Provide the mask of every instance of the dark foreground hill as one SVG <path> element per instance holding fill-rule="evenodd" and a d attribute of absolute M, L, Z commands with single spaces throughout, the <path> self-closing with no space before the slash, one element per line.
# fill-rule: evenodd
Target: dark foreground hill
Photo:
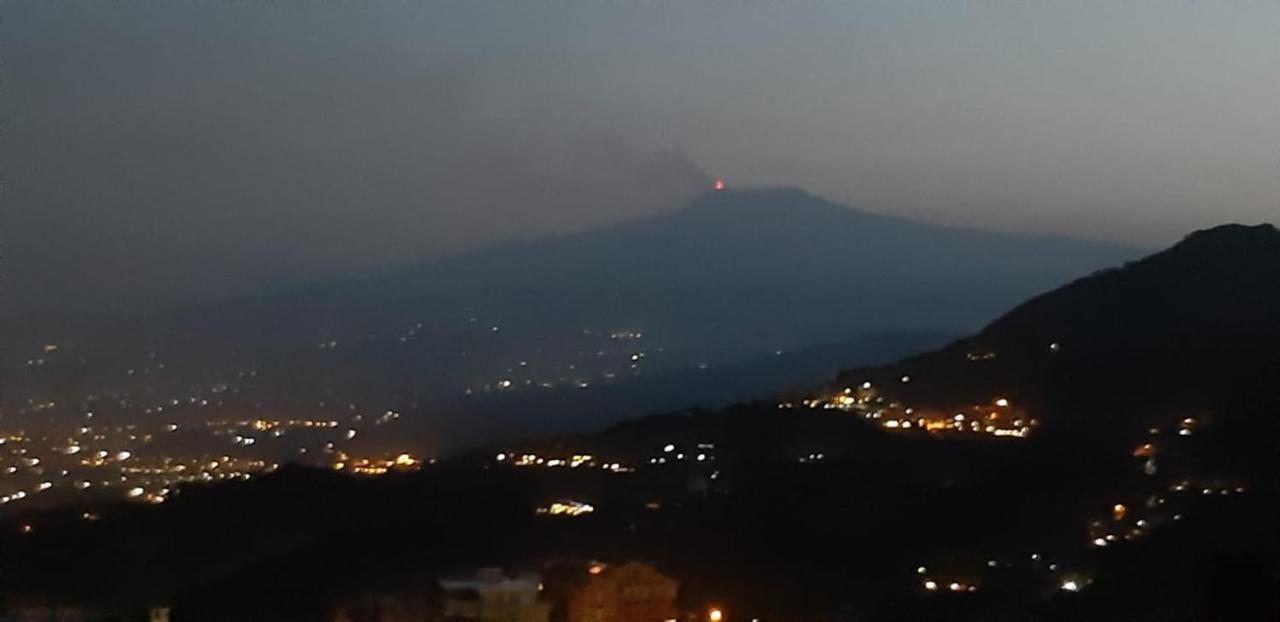
<path fill-rule="evenodd" d="M 945 408 L 985 402 L 998 394 L 1040 413 L 1043 424 L 1086 435 L 1104 429 L 1132 437 L 1153 427 L 1171 429 L 1188 416 L 1238 431 L 1229 436 L 1242 442 L 1280 424 L 1280 251 L 1280 232 L 1270 225 L 1227 225 L 1193 233 L 1171 248 L 1120 268 L 1083 278 L 1021 304 L 972 337 L 886 367 L 854 370 L 841 374 L 837 386 L 869 380 L 895 386 L 895 394 L 916 404 Z M 893 382 L 909 374 L 909 386 Z"/>
<path fill-rule="evenodd" d="M 497 563 L 530 566 L 558 557 L 646 559 L 682 580 L 681 601 L 693 612 L 717 602 L 743 620 L 1271 620 L 1280 613 L 1274 589 L 1280 573 L 1280 483 L 1274 450 L 1280 297 L 1280 236 L 1273 227 L 1231 227 L 1200 232 L 1166 251 L 1113 271 L 1084 278 L 1018 306 L 974 337 L 894 365 L 846 371 L 838 382 L 807 393 L 716 410 L 684 412 L 629 421 L 596 435 L 507 444 L 414 474 L 364 481 L 329 473 L 287 469 L 252 483 L 188 489 L 160 507 L 99 507 L 97 521 L 81 521 L 79 511 L 13 517 L 0 532 L 7 565 L 24 569 L 7 583 L 9 597 L 91 603 L 119 612 L 154 603 L 173 604 L 175 619 L 252 619 L 243 612 L 270 612 L 264 619 L 323 619 L 336 603 L 363 595 L 406 599 L 404 585 L 459 569 Z M 887 425 L 909 403 L 919 417 L 1009 410 L 1028 421 L 1026 435 L 998 437 L 964 425 L 931 431 Z M 556 499 L 576 499 L 596 507 L 588 516 L 560 519 L 539 516 L 533 509 Z M 553 465 L 589 453 L 584 469 Z"/>

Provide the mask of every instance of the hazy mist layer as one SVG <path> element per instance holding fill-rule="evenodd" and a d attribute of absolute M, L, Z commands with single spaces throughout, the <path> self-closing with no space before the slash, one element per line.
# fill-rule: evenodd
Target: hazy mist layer
<path fill-rule="evenodd" d="M 1095 3 L 796 4 L 792 3 L 212 3 L 6 3 L 0 23 L 4 273 L 6 315 L 91 315 L 144 310 L 431 259 L 503 240 L 579 230 L 677 208 L 718 176 L 736 186 L 793 184 L 872 210 L 985 228 L 1070 234 L 1156 245 L 1213 222 L 1273 220 L 1280 183 L 1277 166 L 1280 4 L 1127 3 L 1119 8 Z"/>

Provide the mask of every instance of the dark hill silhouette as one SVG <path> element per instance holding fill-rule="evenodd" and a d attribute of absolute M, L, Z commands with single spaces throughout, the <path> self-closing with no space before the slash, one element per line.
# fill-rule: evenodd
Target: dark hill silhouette
<path fill-rule="evenodd" d="M 1126 246 L 1056 237 L 1011 235 L 937 226 L 845 207 L 792 188 L 707 193 L 682 210 L 609 228 L 544 240 L 511 244 L 381 276 L 313 288 L 229 307 L 227 319 L 250 319 L 273 308 L 296 319 L 299 306 L 329 326 L 380 324 L 419 317 L 463 320 L 475 316 L 517 331 L 581 330 L 583 326 L 640 326 L 686 349 L 760 353 L 783 347 L 829 343 L 854 335 L 890 331 L 960 331 L 972 329 L 1002 309 L 1065 280 L 1136 257 L 1140 251 Z"/>
<path fill-rule="evenodd" d="M 262 297 L 208 305 L 145 319 L 146 323 L 236 337 L 272 335 L 311 342 L 343 335 L 385 332 L 425 322 L 443 330 L 472 318 L 519 334 L 548 335 L 591 328 L 638 328 L 669 340 L 675 350 L 695 352 L 699 358 L 755 356 L 775 349 L 826 344 L 862 334 L 915 331 L 960 333 L 975 328 L 1002 309 L 1061 282 L 1139 256 L 1138 248 L 1058 237 L 1005 234 L 939 226 L 848 208 L 792 188 L 710 192 L 680 210 L 603 229 L 541 240 L 509 244 L 395 272 L 285 290 Z"/>
<path fill-rule="evenodd" d="M 598 434 L 501 449 L 562 455 L 587 451 L 637 467 L 634 472 L 509 466 L 488 452 L 427 467 L 422 472 L 363 481 L 331 472 L 289 469 L 243 484 L 189 487 L 161 507 L 107 506 L 98 521 L 81 521 L 77 509 L 0 520 L 0 540 L 8 563 L 23 570 L 4 585 L 11 601 L 37 594 L 123 610 L 160 602 L 175 605 L 175 619 L 246 620 L 241 612 L 282 607 L 325 607 L 425 575 L 483 565 L 531 563 L 558 557 L 653 560 L 682 580 L 682 596 L 695 608 L 723 600 L 748 619 L 1045 619 L 1274 619 L 1279 610 L 1271 588 L 1280 564 L 1274 528 L 1279 511 L 1274 444 L 1280 266 L 1280 236 L 1272 227 L 1225 227 L 1195 234 L 1165 252 L 1070 284 L 1018 306 L 975 336 L 894 365 L 846 372 L 840 382 L 870 380 L 901 391 L 911 403 L 947 405 L 1008 395 L 1044 422 L 1029 439 L 970 439 L 889 432 L 856 415 L 835 410 L 780 409 L 774 400 L 632 420 Z M 974 598 L 926 593 L 915 567 L 984 582 Z M 544 521 L 532 509 L 560 497 L 585 500 L 598 508 L 588 517 Z M 1159 472 L 1145 473 L 1129 451 L 1154 423 L 1162 428 Z M 1150 521 L 1136 541 L 1095 546 L 1091 524 L 1125 535 L 1139 518 Z M 1185 478 L 1214 487 L 1242 485 L 1229 495 L 1175 492 L 1171 485 Z M 1062 580 L 1078 572 L 1096 581 L 1079 595 L 1064 593 Z M 1167 426 L 1189 415 L 1197 418 L 1194 437 L 1169 433 Z M 272 613 L 271 619 L 317 619 L 311 610 Z M 1111 517 L 1116 502 L 1128 503 L 1128 518 Z M 17 530 L 19 520 L 38 525 L 33 534 Z"/>
<path fill-rule="evenodd" d="M 1273 226 L 1228 225 L 1194 233 L 1169 249 L 1119 267 L 1084 277 L 1018 305 L 975 335 L 955 341 L 938 350 L 908 357 L 895 364 L 846 370 L 823 388 L 797 390 L 780 398 L 723 410 L 658 415 L 621 423 L 598 435 L 579 439 L 598 449 L 636 451 L 674 440 L 748 444 L 764 455 L 788 455 L 775 445 L 801 433 L 810 448 L 834 454 L 874 451 L 866 444 L 883 435 L 864 422 L 841 423 L 825 418 L 799 417 L 776 408 L 777 401 L 790 402 L 870 381 L 892 398 L 916 407 L 959 410 L 1003 396 L 1025 408 L 1043 424 L 1039 438 L 1069 454 L 1085 442 L 1091 449 L 1112 443 L 1128 447 L 1152 426 L 1168 427 L 1185 417 L 1209 416 L 1225 430 L 1236 428 L 1235 441 L 1263 438 L 1246 431 L 1251 426 L 1280 429 L 1276 408 L 1280 405 L 1280 233 Z M 895 440 L 887 451 L 902 451 Z"/>
<path fill-rule="evenodd" d="M 713 371 L 775 355 L 853 341 L 868 345 L 839 366 L 890 361 L 920 344 L 920 334 L 964 335 L 1003 309 L 1059 283 L 1136 256 L 1139 251 L 1123 245 L 942 227 L 851 209 L 791 188 L 707 193 L 680 210 L 608 228 L 502 246 L 394 272 L 280 290 L 255 297 L 64 331 L 7 327 L 15 356 L 7 357 L 6 388 L 13 404 L 52 395 L 68 405 L 86 394 L 188 395 L 192 388 L 226 384 L 251 403 L 284 415 L 318 403 L 353 404 L 370 411 L 397 410 L 425 424 L 418 434 L 437 440 L 449 416 L 484 430 L 484 418 L 470 416 L 477 398 L 496 396 L 503 403 L 537 400 L 626 381 L 684 377 L 696 381 L 703 366 Z M 671 400 L 643 391 L 625 395 L 626 410 L 611 408 L 574 421 L 598 427 L 626 414 L 673 407 Z M 714 395 L 716 404 L 759 396 L 749 389 Z M 124 371 L 163 363 L 165 372 L 126 378 Z M 50 358 L 52 363 L 30 370 L 21 365 L 30 358 Z M 63 348 L 47 357 L 40 347 L 52 341 Z"/>
<path fill-rule="evenodd" d="M 838 384 L 868 378 L 886 381 L 908 373 L 912 379 L 909 389 L 913 402 L 941 406 L 984 402 L 994 395 L 1005 395 L 1046 413 L 1046 424 L 1121 425 L 1136 429 L 1162 423 L 1149 417 L 1168 412 L 1259 412 L 1280 394 L 1280 232 L 1270 225 L 1226 225 L 1194 233 L 1173 247 L 1119 268 L 1083 278 L 1017 306 L 975 335 L 890 366 L 843 372 Z"/>

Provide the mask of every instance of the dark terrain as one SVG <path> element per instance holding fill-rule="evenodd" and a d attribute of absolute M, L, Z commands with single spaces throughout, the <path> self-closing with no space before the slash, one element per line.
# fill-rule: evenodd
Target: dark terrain
<path fill-rule="evenodd" d="M 668 214 L 558 238 L 515 243 L 396 272 L 265 292 L 260 296 L 105 322 L 2 327 L 6 384 L 5 416 L 23 424 L 30 418 L 20 408 L 28 401 L 56 401 L 69 409 L 41 413 L 47 417 L 75 417 L 79 405 L 107 393 L 134 402 L 204 393 L 217 384 L 237 389 L 243 399 L 218 416 L 243 417 L 247 408 L 301 417 L 315 412 L 316 404 L 412 414 L 418 443 L 427 453 L 464 448 L 508 426 L 489 417 L 509 403 L 530 403 L 529 416 L 515 423 L 534 429 L 565 431 L 597 428 L 624 417 L 694 404 L 719 405 L 821 380 L 834 367 L 890 361 L 970 332 L 1016 302 L 1075 277 L 1136 257 L 1141 251 L 1123 245 L 946 228 L 853 209 L 792 189 L 711 192 Z M 165 412 L 180 422 L 210 415 L 175 406 Z M 768 364 L 778 353 L 800 356 L 805 363 Z M 838 349 L 845 360 L 823 359 L 822 349 Z M 679 402 L 687 387 L 704 394 Z M 123 420 L 147 419 L 143 413 L 125 412 Z M 61 347 L 51 355 L 40 351 L 47 343 Z"/>
<path fill-rule="evenodd" d="M 411 473 L 367 480 L 290 467 L 254 482 L 188 489 L 160 507 L 97 506 L 98 521 L 80 521 L 81 508 L 7 518 L 2 530 L 6 599 L 89 603 L 121 617 L 159 603 L 173 604 L 175 620 L 320 619 L 333 604 L 371 593 L 428 593 L 433 575 L 480 564 L 533 564 L 558 556 L 650 560 L 682 581 L 682 598 L 691 608 L 722 601 L 739 619 L 786 620 L 1270 620 L 1280 614 L 1275 588 L 1280 578 L 1280 457 L 1275 450 L 1280 410 L 1280 233 L 1273 226 L 1228 226 L 1195 233 L 1166 251 L 1031 298 L 969 338 L 892 365 L 844 371 L 829 385 L 769 400 L 634 419 L 597 434 L 504 443 Z M 786 404 L 871 381 L 884 399 L 946 412 L 1005 396 L 1038 420 L 1033 433 L 1022 439 L 888 431 L 856 413 Z M 511 466 L 511 457 L 525 452 L 548 456 L 587 453 L 636 468 L 632 472 Z M 536 517 L 534 508 L 561 497 L 588 500 L 598 511 L 582 518 Z M 981 586 L 975 593 L 933 593 L 922 589 L 917 565 L 940 578 Z M 1151 471 L 1133 452 L 1145 442 L 1159 446 Z M 1077 593 L 1061 588 L 1068 579 L 1086 586 Z M 1129 515 L 1111 516 L 1114 503 L 1126 505 Z M 652 464 L 677 452 L 690 458 Z M 1093 545 L 1101 532 L 1121 536 Z"/>

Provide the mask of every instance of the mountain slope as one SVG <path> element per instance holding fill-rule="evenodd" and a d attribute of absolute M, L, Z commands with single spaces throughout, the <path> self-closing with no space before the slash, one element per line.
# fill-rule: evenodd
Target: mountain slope
<path fill-rule="evenodd" d="M 635 325 L 679 341 L 696 340 L 727 350 L 750 348 L 759 351 L 837 341 L 855 334 L 888 331 L 956 331 L 974 328 L 1000 310 L 1060 282 L 1138 256 L 1138 250 L 1119 245 L 1046 237 L 1029 237 L 941 227 L 853 210 L 792 189 L 710 192 L 680 211 L 597 231 L 491 249 L 419 268 L 317 290 L 294 301 L 274 299 L 285 311 L 302 303 L 336 323 L 359 321 L 363 315 L 393 317 L 397 308 L 442 319 L 465 319 L 476 316 L 516 330 Z M 251 302 L 244 314 L 262 313 Z"/>
<path fill-rule="evenodd" d="M 1195 233 L 1171 248 L 1119 268 L 1084 277 L 1017 306 L 973 336 L 892 364 L 846 370 L 825 386 L 716 413 L 661 415 L 624 423 L 586 442 L 634 453 L 652 447 L 661 437 L 687 443 L 703 439 L 727 447 L 748 443 L 758 447 L 749 454 L 761 455 L 770 441 L 798 432 L 805 434 L 811 451 L 843 456 L 881 453 L 891 435 L 922 439 L 932 436 L 918 430 L 876 433 L 877 418 L 852 417 L 871 434 L 836 432 L 843 424 L 824 413 L 837 411 L 801 409 L 802 399 L 829 397 L 870 382 L 874 403 L 867 407 L 895 420 L 909 406 L 917 417 L 930 412 L 950 419 L 952 413 L 990 408 L 1001 397 L 1038 424 L 1031 440 L 1044 459 L 1072 467 L 1080 451 L 1127 466 L 1133 446 L 1156 439 L 1152 429 L 1176 439 L 1185 419 L 1196 441 L 1179 445 L 1180 461 L 1196 472 L 1222 472 L 1223 467 L 1268 478 L 1260 466 L 1274 462 L 1273 434 L 1280 433 L 1280 233 L 1274 227 L 1229 225 Z M 777 400 L 797 406 L 779 410 Z"/>
<path fill-rule="evenodd" d="M 887 397 L 938 408 L 1007 396 L 1045 423 L 1025 439 L 887 429 L 876 419 L 836 409 L 780 408 L 776 400 L 631 420 L 599 434 L 502 445 L 413 473 L 365 482 L 335 473 L 290 469 L 241 485 L 193 486 L 162 506 L 105 508 L 99 521 L 79 521 L 77 510 L 0 522 L 0 543 L 24 572 L 8 589 L 18 595 L 69 592 L 67 599 L 163 600 L 213 619 L 240 619 L 233 610 L 283 603 L 275 575 L 320 594 L 362 594 L 412 572 L 430 574 L 458 567 L 562 558 L 649 559 L 671 571 L 695 597 L 763 618 L 902 620 L 1276 619 L 1272 579 L 1280 569 L 1280 545 L 1274 537 L 1280 507 L 1275 473 L 1277 324 L 1280 314 L 1280 235 L 1271 227 L 1228 227 L 1195 234 L 1165 252 L 1070 284 L 1019 305 L 975 336 L 894 365 L 845 372 L 840 385 L 869 380 Z M 629 469 L 536 467 L 506 458 L 531 452 L 547 458 L 591 454 L 599 461 L 619 461 Z M 532 508 L 562 498 L 581 499 L 597 508 L 590 516 L 544 521 Z M 1132 447 L 1158 444 L 1158 470 L 1150 471 Z M 954 580 L 981 587 L 975 594 L 928 588 Z M 333 558 L 371 569 L 368 573 L 333 573 Z M 1187 435 L 1173 432 L 1184 416 L 1197 419 Z M 18 531 L 22 520 L 40 520 L 33 534 Z M 120 545 L 152 556 L 118 555 Z M 1152 435 L 1146 416 L 1164 431 Z M 102 565 L 70 564 L 86 557 Z"/>
<path fill-rule="evenodd" d="M 514 395 L 576 389 L 727 365 L 858 338 L 869 344 L 887 334 L 963 334 L 1018 301 L 1061 282 L 1135 256 L 1139 251 L 1120 245 L 939 227 L 844 207 L 794 189 L 711 192 L 678 211 L 601 230 L 508 245 L 390 273 L 278 291 L 257 297 L 68 331 L 31 330 L 10 335 L 29 342 L 13 348 L 10 361 L 40 363 L 9 374 L 10 402 L 84 403 L 86 396 L 107 394 L 186 399 L 213 386 L 229 388 L 254 408 L 297 414 L 320 403 L 340 410 L 454 413 L 473 395 Z M 884 361 L 904 350 L 887 343 L 882 351 L 868 350 L 855 361 Z M 666 407 L 667 402 L 639 402 L 631 410 Z M 62 347 L 51 355 L 41 350 L 48 342 Z M 179 406 L 166 416 L 185 418 Z"/>
<path fill-rule="evenodd" d="M 1042 413 L 1048 424 L 1076 423 L 1091 427 L 1117 425 L 1136 430 L 1163 423 L 1176 414 L 1260 412 L 1276 405 L 1280 384 L 1280 233 L 1272 225 L 1227 225 L 1194 233 L 1169 249 L 1118 269 L 1083 278 L 1019 305 L 971 337 L 887 367 L 841 373 L 838 385 L 867 379 L 888 384 L 906 374 L 913 382 L 898 389 L 914 403 L 943 407 L 985 402 L 995 395 L 1009 396 Z"/>

